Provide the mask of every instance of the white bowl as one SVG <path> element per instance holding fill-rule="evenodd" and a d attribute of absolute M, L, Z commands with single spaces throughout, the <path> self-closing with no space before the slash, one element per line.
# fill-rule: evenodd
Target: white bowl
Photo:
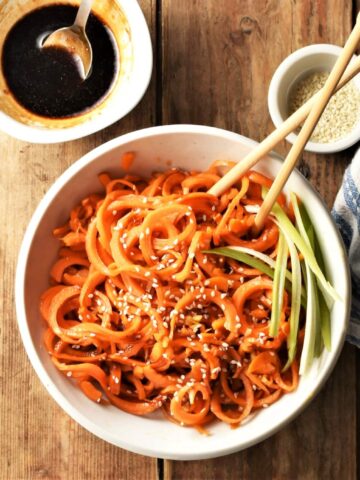
<path fill-rule="evenodd" d="M 105 170 L 120 175 L 119 159 L 125 151 L 134 151 L 137 155 L 131 171 L 144 175 L 150 174 L 152 170 L 166 169 L 172 160 L 172 165 L 188 169 L 203 169 L 216 159 L 241 160 L 248 151 L 254 148 L 256 142 L 231 132 L 209 127 L 188 125 L 176 125 L 151 128 L 130 133 L 115 139 L 90 152 L 64 172 L 49 190 L 34 213 L 25 235 L 19 256 L 16 279 L 16 305 L 19 328 L 26 351 L 37 374 L 51 395 L 74 420 L 99 437 L 118 446 L 140 454 L 164 458 L 185 460 L 210 458 L 227 454 L 246 448 L 268 437 L 298 415 L 303 408 L 313 399 L 323 385 L 333 368 L 342 348 L 348 324 L 350 293 L 348 264 L 342 241 L 331 217 L 319 196 L 299 172 L 295 171 L 289 179 L 288 189 L 297 192 L 304 202 L 315 225 L 319 229 L 319 239 L 324 254 L 328 276 L 343 300 L 336 303 L 331 313 L 332 331 L 332 352 L 324 351 L 307 376 L 302 378 L 296 392 L 284 396 L 269 408 L 258 413 L 249 421 L 237 429 L 232 429 L 227 425 L 216 421 L 210 428 L 211 436 L 205 436 L 190 428 L 182 428 L 155 414 L 148 417 L 138 417 L 123 412 L 112 406 L 104 406 L 93 403 L 74 385 L 55 368 L 43 344 L 44 325 L 39 313 L 39 296 L 48 287 L 49 269 L 57 255 L 58 241 L 53 238 L 51 232 L 54 227 L 62 224 L 68 217 L 70 209 L 85 196 L 91 192 L 100 190 L 97 175 Z M 259 164 L 258 169 L 268 175 L 275 175 L 281 164 L 280 158 L 272 154 Z"/>
<path fill-rule="evenodd" d="M 1 49 L 7 33 L 15 22 L 25 14 L 34 9 L 33 0 L 0 0 L 0 130 L 18 139 L 33 143 L 53 143 L 69 141 L 83 137 L 105 128 L 123 117 L 135 107 L 145 93 L 151 77 L 152 67 L 152 49 L 149 31 L 142 12 L 136 0 L 103 0 L 99 2 L 94 2 L 93 7 L 94 12 L 106 21 L 111 28 L 120 51 L 120 71 L 108 96 L 98 105 L 83 114 L 64 119 L 53 119 L 42 117 L 32 114 L 17 103 L 8 91 L 5 79 L 1 70 Z M 48 0 L 37 0 L 36 7 L 40 7 L 48 4 Z M 60 0 L 56 3 L 70 3 L 66 0 Z M 80 0 L 73 0 L 72 4 L 79 4 Z"/>
<path fill-rule="evenodd" d="M 269 87 L 268 96 L 268 105 L 270 116 L 276 128 L 283 123 L 288 116 L 288 99 L 294 85 L 301 79 L 314 72 L 330 71 L 335 63 L 342 50 L 339 46 L 328 44 L 315 44 L 299 49 L 286 58 L 278 67 L 273 76 Z M 360 116 L 358 122 L 354 127 L 350 133 L 344 137 L 334 142 L 328 143 L 322 143 L 310 141 L 306 144 L 305 150 L 318 153 L 332 153 L 344 150 L 356 143 L 360 138 Z M 296 133 L 291 133 L 286 138 L 290 143 L 294 143 L 297 137 Z M 353 80 L 356 87 L 360 90 L 360 75 L 357 75 Z"/>

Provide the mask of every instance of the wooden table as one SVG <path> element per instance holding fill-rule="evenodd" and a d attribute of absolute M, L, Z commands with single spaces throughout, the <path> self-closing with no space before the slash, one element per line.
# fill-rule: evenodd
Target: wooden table
<path fill-rule="evenodd" d="M 259 140 L 265 137 L 273 127 L 268 115 L 266 95 L 270 79 L 278 64 L 290 53 L 300 47 L 316 42 L 343 44 L 350 31 L 358 8 L 349 0 L 205 0 L 142 0 L 141 4 L 152 35 L 154 50 L 154 70 L 152 82 L 143 100 L 130 115 L 108 129 L 81 140 L 57 145 L 34 145 L 18 141 L 0 133 L 1 187 L 0 216 L 1 220 L 0 253 L 1 262 L 0 385 L 0 478 L 5 480 L 32 479 L 87 479 L 175 480 L 270 479 L 351 479 L 360 478 L 356 452 L 359 447 L 358 425 L 360 392 L 356 372 L 360 356 L 352 346 L 346 345 L 335 370 L 322 392 L 302 415 L 279 433 L 262 443 L 243 452 L 215 460 L 186 462 L 174 462 L 152 459 L 130 453 L 110 445 L 90 434 L 68 417 L 47 394 L 29 363 L 21 343 L 15 318 L 13 281 L 17 254 L 24 230 L 36 205 L 52 183 L 70 164 L 94 147 L 128 131 L 159 124 L 188 123 L 211 125 L 228 129 Z M 340 183 L 343 171 L 353 154 L 353 150 L 331 156 L 305 154 L 300 168 L 331 206 Z M 277 150 L 284 154 L 289 147 L 284 143 Z"/>

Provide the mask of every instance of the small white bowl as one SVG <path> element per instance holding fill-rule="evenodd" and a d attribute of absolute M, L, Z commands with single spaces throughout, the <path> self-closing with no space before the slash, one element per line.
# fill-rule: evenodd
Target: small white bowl
<path fill-rule="evenodd" d="M 269 113 L 276 128 L 283 123 L 288 116 L 288 99 L 294 85 L 301 79 L 314 72 L 330 71 L 335 63 L 342 50 L 339 46 L 328 44 L 315 44 L 300 49 L 296 51 L 289 56 L 279 65 L 272 78 L 268 93 L 268 103 Z M 350 133 L 344 137 L 332 143 L 322 143 L 310 141 L 306 144 L 305 150 L 318 153 L 332 153 L 344 150 L 356 143 L 360 138 L 360 116 L 358 122 L 354 127 Z M 294 143 L 297 137 L 296 133 L 291 133 L 286 138 L 290 143 Z M 360 90 L 360 75 L 357 75 L 353 80 L 356 87 Z"/>
<path fill-rule="evenodd" d="M 91 151 L 62 174 L 46 194 L 36 210 L 25 234 L 18 261 L 15 292 L 18 323 L 23 342 L 29 358 L 38 376 L 54 399 L 74 420 L 91 432 L 110 443 L 137 453 L 156 457 L 180 460 L 204 459 L 229 454 L 257 443 L 274 433 L 298 415 L 317 394 L 334 367 L 343 345 L 348 323 L 350 295 L 349 268 L 342 241 L 330 214 L 317 193 L 298 171 L 292 172 L 286 190 L 298 193 L 308 210 L 318 234 L 329 278 L 343 300 L 335 303 L 331 314 L 332 334 L 332 352 L 324 351 L 318 361 L 314 362 L 309 373 L 301 379 L 296 391 L 283 397 L 270 407 L 259 412 L 236 430 L 223 423 L 217 421 L 209 427 L 211 436 L 200 435 L 195 429 L 182 428 L 167 420 L 160 414 L 139 417 L 128 414 L 112 406 L 99 405 L 91 401 L 66 377 L 55 368 L 43 342 L 44 323 L 39 312 L 39 297 L 48 286 L 50 269 L 57 255 L 58 241 L 51 236 L 53 228 L 64 223 L 74 205 L 90 193 L 101 190 L 97 175 L 101 172 L 107 171 L 118 176 L 124 173 L 120 170 L 119 159 L 127 151 L 135 151 L 136 157 L 131 169 L 134 174 L 149 175 L 152 171 L 168 169 L 171 160 L 172 165 L 186 169 L 206 169 L 211 162 L 219 159 L 239 161 L 258 144 L 254 141 L 231 132 L 209 127 L 189 125 L 174 125 L 146 129 L 130 133 L 115 139 Z M 264 158 L 256 168 L 269 176 L 275 176 L 282 164 L 277 155 L 273 154 Z"/>
<path fill-rule="evenodd" d="M 93 3 L 93 11 L 110 27 L 120 52 L 119 71 L 112 88 L 108 95 L 97 105 L 85 112 L 75 116 L 63 119 L 55 119 L 37 116 L 28 111 L 17 102 L 8 89 L 1 67 L 1 52 L 7 33 L 17 21 L 32 10 L 49 4 L 48 0 L 36 0 L 36 6 L 32 0 L 0 0 L 0 130 L 18 139 L 33 143 L 52 143 L 65 142 L 83 137 L 103 129 L 122 118 L 136 106 L 144 94 L 150 81 L 152 70 L 152 48 L 150 34 L 143 14 L 136 0 L 104 0 Z M 68 0 L 57 0 L 58 4 L 69 4 Z M 71 4 L 78 5 L 81 0 L 73 0 Z"/>

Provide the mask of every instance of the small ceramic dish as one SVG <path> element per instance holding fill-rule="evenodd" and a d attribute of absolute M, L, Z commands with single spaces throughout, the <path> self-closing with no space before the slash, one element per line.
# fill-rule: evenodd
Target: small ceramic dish
<path fill-rule="evenodd" d="M 136 0 L 109 0 L 95 1 L 92 8 L 94 12 L 112 31 L 119 53 L 119 66 L 117 76 L 109 94 L 98 104 L 83 113 L 66 118 L 49 118 L 36 115 L 27 110 L 18 103 L 12 95 L 7 86 L 2 70 L 2 49 L 7 33 L 17 21 L 32 10 L 49 4 L 48 0 L 16 0 L 0 0 L 0 129 L 10 135 L 22 140 L 34 143 L 52 143 L 63 142 L 83 137 L 105 128 L 123 117 L 137 105 L 147 88 L 152 73 L 152 52 L 151 41 L 148 28 L 142 12 Z M 70 4 L 66 0 L 58 0 L 57 4 Z M 70 1 L 71 5 L 78 5 L 80 0 Z"/>
<path fill-rule="evenodd" d="M 190 170 L 202 170 L 218 159 L 240 161 L 257 143 L 242 136 L 216 128 L 190 125 L 175 125 L 152 128 L 133 132 L 115 139 L 91 151 L 62 174 L 46 194 L 33 215 L 25 235 L 19 256 L 16 279 L 16 305 L 19 328 L 26 351 L 37 374 L 52 397 L 73 419 L 91 432 L 110 443 L 140 454 L 163 458 L 182 460 L 204 459 L 229 454 L 255 444 L 273 434 L 298 415 L 318 393 L 334 367 L 343 345 L 348 324 L 350 288 L 347 257 L 338 232 L 330 214 L 317 193 L 297 170 L 292 173 L 287 184 L 287 192 L 295 191 L 303 201 L 318 232 L 328 276 L 342 300 L 335 303 L 331 313 L 332 334 L 331 339 L 331 351 L 324 350 L 318 360 L 314 361 L 308 374 L 301 378 L 297 390 L 284 396 L 268 408 L 261 410 L 238 428 L 232 430 L 227 424 L 215 422 L 207 427 L 210 436 L 202 435 L 195 429 L 181 427 L 165 419 L 161 413 L 140 417 L 126 413 L 110 405 L 101 405 L 91 401 L 66 377 L 54 366 L 43 342 L 44 324 L 39 311 L 39 297 L 49 284 L 49 273 L 59 248 L 58 241 L 52 235 L 53 228 L 64 223 L 68 218 L 70 210 L 82 199 L 90 193 L 101 190 L 97 175 L 105 171 L 118 176 L 125 173 L 120 170 L 119 160 L 125 152 L 135 152 L 135 160 L 131 167 L 130 173 L 146 176 L 155 171 L 168 169 L 171 161 L 172 166 Z M 281 159 L 274 154 L 266 156 L 255 168 L 269 176 L 275 176 L 281 167 Z"/>
<path fill-rule="evenodd" d="M 268 93 L 268 103 L 269 113 L 276 128 L 285 121 L 289 114 L 288 104 L 290 96 L 295 85 L 305 77 L 315 72 L 330 72 L 338 57 L 342 50 L 339 46 L 328 44 L 315 44 L 300 49 L 296 51 L 289 56 L 279 65 L 272 78 Z M 306 144 L 305 150 L 318 153 L 331 153 L 344 150 L 356 143 L 360 138 L 360 115 L 359 120 L 350 133 L 336 141 L 331 143 L 322 143 L 310 141 Z M 286 138 L 290 143 L 294 143 L 297 137 L 296 133 L 291 133 Z M 360 75 L 357 75 L 353 80 L 355 86 L 360 90 Z"/>

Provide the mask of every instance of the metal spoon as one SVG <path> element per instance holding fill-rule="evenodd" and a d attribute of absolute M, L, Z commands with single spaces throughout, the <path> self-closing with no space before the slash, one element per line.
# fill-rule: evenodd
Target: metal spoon
<path fill-rule="evenodd" d="M 93 0 L 82 0 L 77 13 L 74 24 L 72 26 L 59 29 L 50 34 L 43 43 L 42 48 L 61 48 L 66 50 L 73 55 L 75 60 L 77 63 L 81 77 L 85 80 L 89 74 L 92 64 L 92 48 L 85 31 L 86 24 L 90 13 Z"/>

